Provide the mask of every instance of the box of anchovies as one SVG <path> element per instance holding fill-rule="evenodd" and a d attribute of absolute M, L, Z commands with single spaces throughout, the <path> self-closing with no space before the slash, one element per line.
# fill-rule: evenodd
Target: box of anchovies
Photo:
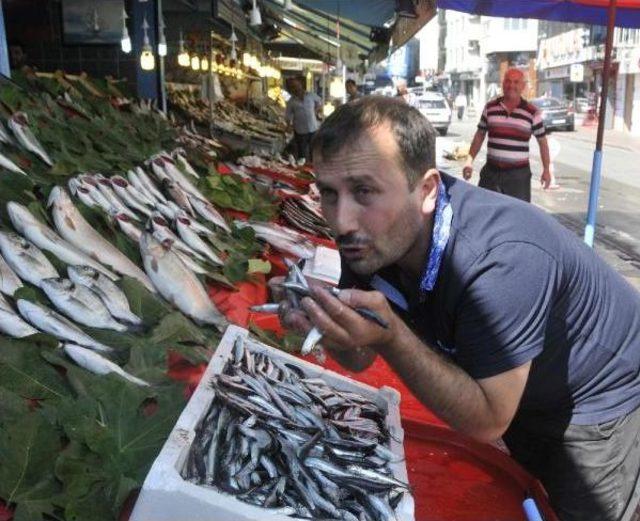
<path fill-rule="evenodd" d="M 178 420 L 147 476 L 131 516 L 131 521 L 239 521 L 309 519 L 413 521 L 414 501 L 407 474 L 399 409 L 400 394 L 390 387 L 374 388 L 305 361 L 253 339 L 246 329 L 229 325 L 198 386 Z"/>

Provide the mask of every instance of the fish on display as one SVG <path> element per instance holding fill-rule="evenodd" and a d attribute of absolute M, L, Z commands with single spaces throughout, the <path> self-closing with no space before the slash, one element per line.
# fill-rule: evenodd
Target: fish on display
<path fill-rule="evenodd" d="M 335 389 L 321 379 L 308 377 L 303 368 L 286 364 L 262 352 L 248 350 L 241 336 L 235 340 L 232 354 L 222 372 L 214 376 L 210 384 L 216 394 L 208 411 L 198 426 L 181 474 L 185 479 L 197 484 L 215 488 L 242 501 L 274 511 L 278 509 L 291 509 L 286 513 L 295 517 L 358 520 L 390 521 L 397 519 L 395 511 L 405 494 L 411 494 L 409 485 L 394 477 L 391 465 L 401 460 L 387 447 L 390 437 L 386 424 L 386 413 L 374 402 L 356 393 Z"/>
<path fill-rule="evenodd" d="M 170 250 L 165 247 L 148 232 L 144 232 L 140 240 L 140 250 L 145 270 L 162 296 L 186 315 L 199 323 L 210 324 L 221 330 L 227 325 L 226 319 L 215 307 L 211 301 L 204 287 L 193 272 Z"/>
<path fill-rule="evenodd" d="M 114 373 L 130 382 L 140 386 L 149 386 L 149 383 L 132 375 L 124 370 L 116 364 L 105 358 L 99 354 L 84 347 L 73 343 L 64 343 L 63 348 L 64 352 L 75 362 L 80 366 L 94 374 L 103 375 Z"/>
<path fill-rule="evenodd" d="M 291 229 L 272 223 L 247 222 L 236 220 L 235 223 L 237 227 L 242 228 L 251 227 L 259 238 L 264 240 L 279 250 L 285 252 L 290 253 L 299 258 L 308 259 L 313 257 L 315 253 L 315 246 L 303 235 Z"/>
<path fill-rule="evenodd" d="M 109 202 L 110 206 L 114 208 L 120 213 L 124 213 L 134 220 L 139 220 L 138 216 L 126 206 L 116 194 L 113 189 L 110 180 L 99 174 L 94 175 L 98 182 L 98 190 L 105 198 Z"/>
<path fill-rule="evenodd" d="M 178 209 L 174 219 L 183 219 L 183 224 L 188 224 L 191 229 L 196 233 L 200 235 L 204 235 L 208 237 L 214 237 L 215 233 L 211 229 L 204 225 L 193 219 L 182 209 Z M 189 221 L 188 223 L 185 221 Z"/>
<path fill-rule="evenodd" d="M 127 331 L 127 327 L 115 320 L 99 296 L 90 289 L 83 285 L 76 285 L 70 279 L 53 278 L 42 280 L 40 287 L 59 311 L 79 324 L 94 328 L 114 330 L 121 332 Z"/>
<path fill-rule="evenodd" d="M 81 251 L 111 268 L 118 273 L 132 277 L 139 281 L 151 292 L 155 292 L 155 288 L 144 272 L 117 248 L 101 236 L 84 218 L 73 204 L 65 190 L 58 185 L 52 189 L 47 203 L 52 209 L 52 215 L 56 228 L 62 237 Z"/>
<path fill-rule="evenodd" d="M 53 166 L 53 162 L 47 153 L 37 139 L 29 127 L 27 114 L 23 112 L 16 112 L 8 119 L 8 124 L 21 146 L 39 156 L 44 162 L 50 166 Z"/>
<path fill-rule="evenodd" d="M 143 194 L 136 189 L 125 179 L 121 176 L 114 176 L 110 178 L 113 188 L 116 193 L 130 209 L 134 210 L 147 216 L 151 215 L 151 207 L 153 207 L 153 201 L 151 201 Z"/>
<path fill-rule="evenodd" d="M 112 352 L 114 349 L 95 340 L 85 333 L 68 319 L 44 305 L 38 304 L 22 299 L 18 299 L 16 303 L 21 316 L 33 326 L 39 330 L 49 334 L 61 340 L 75 343 L 97 351 L 106 352 Z"/>
<path fill-rule="evenodd" d="M 118 226 L 121 231 L 130 239 L 137 244 L 139 241 L 142 232 L 140 228 L 136 225 L 128 215 L 122 213 L 118 213 L 114 209 L 113 213 L 110 214 Z"/>
<path fill-rule="evenodd" d="M 88 175 L 82 175 L 75 178 L 70 179 L 68 185 L 72 194 L 76 195 L 84 204 L 90 207 L 95 207 L 96 205 L 106 212 L 110 211 L 112 207 L 111 204 L 100 191 L 98 187 L 88 180 L 94 181 Z"/>
<path fill-rule="evenodd" d="M 179 217 L 175 221 L 175 225 L 180 236 L 183 241 L 192 248 L 202 254 L 211 262 L 222 266 L 225 263 L 220 258 L 201 238 L 191 226 L 192 221 L 189 218 Z"/>
<path fill-rule="evenodd" d="M 175 182 L 171 180 L 165 179 L 162 183 L 163 187 L 171 197 L 176 204 L 182 209 L 186 211 L 191 215 L 195 217 L 195 213 L 191 205 L 189 198 L 189 194 L 183 189 Z"/>
<path fill-rule="evenodd" d="M 158 201 L 165 204 L 168 202 L 166 198 L 147 174 L 141 167 L 137 166 L 135 170 L 135 174 L 141 186 L 154 198 Z"/>
<path fill-rule="evenodd" d="M 19 235 L 9 232 L 0 231 L 0 250 L 4 259 L 9 266 L 21 279 L 38 287 L 42 279 L 58 276 L 58 272 L 41 250 Z"/>
<path fill-rule="evenodd" d="M 27 173 L 23 170 L 10 159 L 4 155 L 5 154 L 0 153 L 0 166 L 8 170 L 27 176 Z"/>
<path fill-rule="evenodd" d="M 11 145 L 15 144 L 14 143 L 14 142 L 10 135 L 8 131 L 2 122 L 0 122 L 0 142 Z"/>
<path fill-rule="evenodd" d="M 8 336 L 15 338 L 23 338 L 38 333 L 38 330 L 34 328 L 9 308 L 0 307 L 0 332 Z"/>
<path fill-rule="evenodd" d="M 67 271 L 69 278 L 77 285 L 81 285 L 88 288 L 98 295 L 113 317 L 117 319 L 137 326 L 142 324 L 142 319 L 132 312 L 126 296 L 122 290 L 112 281 L 99 272 L 88 266 L 68 266 Z"/>
<path fill-rule="evenodd" d="M 188 174 L 198 179 L 201 177 L 193 168 L 187 160 L 184 154 L 184 149 L 177 149 L 173 152 L 172 156 L 181 168 Z"/>
<path fill-rule="evenodd" d="M 159 242 L 164 243 L 171 244 L 171 248 L 180 251 L 186 255 L 195 257 L 198 261 L 204 261 L 205 259 L 203 255 L 195 250 L 180 238 L 170 229 L 169 224 L 158 211 L 153 213 L 147 224 L 147 229 L 152 231 L 153 235 Z"/>
<path fill-rule="evenodd" d="M 12 296 L 16 290 L 23 286 L 22 282 L 18 276 L 7 263 L 4 258 L 0 255 L 0 294 L 4 294 Z M 0 251 L 2 248 L 0 242 Z"/>
<path fill-rule="evenodd" d="M 12 201 L 7 204 L 7 210 L 12 223 L 18 232 L 41 249 L 49 251 L 59 259 L 67 264 L 76 265 L 89 265 L 100 271 L 113 280 L 117 280 L 118 276 L 68 242 L 63 239 L 55 232 L 50 228 L 35 218 L 26 207 L 18 203 Z"/>
<path fill-rule="evenodd" d="M 205 200 L 191 195 L 190 200 L 191 204 L 195 211 L 205 220 L 221 228 L 231 234 L 231 230 L 224 218 L 212 204 Z"/>
<path fill-rule="evenodd" d="M 168 177 L 190 194 L 201 199 L 205 199 L 205 197 L 177 167 L 173 159 L 168 154 L 160 153 L 152 161 L 153 164 L 161 167 L 167 177 Z M 165 177 L 159 177 L 161 183 Z M 153 172 L 157 172 L 155 168 Z"/>

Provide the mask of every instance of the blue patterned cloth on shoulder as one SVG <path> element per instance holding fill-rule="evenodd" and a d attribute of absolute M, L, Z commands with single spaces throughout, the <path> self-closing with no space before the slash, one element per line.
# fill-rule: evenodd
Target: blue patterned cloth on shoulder
<path fill-rule="evenodd" d="M 453 213 L 444 182 L 441 180 L 438 187 L 437 199 L 433 222 L 434 222 L 431 243 L 427 263 L 421 278 L 420 287 L 421 292 L 428 292 L 433 290 L 437 279 L 442 260 L 449 238 Z"/>

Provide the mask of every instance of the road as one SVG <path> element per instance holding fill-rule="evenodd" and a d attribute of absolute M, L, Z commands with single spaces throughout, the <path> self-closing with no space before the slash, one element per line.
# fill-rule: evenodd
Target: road
<path fill-rule="evenodd" d="M 605 137 L 604 157 L 597 223 L 595 247 L 608 262 L 640 288 L 640 139 L 618 138 L 615 132 L 610 138 Z M 554 162 L 557 181 L 560 185 L 559 189 L 551 191 L 540 190 L 538 178 L 541 168 L 537 143 L 531 142 L 531 160 L 534 177 L 532 184 L 532 202 L 550 212 L 563 224 L 582 237 L 588 203 L 591 166 L 595 141 L 595 131 L 580 126 L 576 132 L 553 132 L 549 137 L 558 140 L 560 150 Z M 451 126 L 448 135 L 437 139 L 438 167 L 460 177 L 463 161 L 448 161 L 442 157 L 442 152 L 461 143 L 470 143 L 476 128 L 475 118 L 461 121 L 454 121 Z M 473 165 L 479 171 L 485 160 L 485 145 Z M 477 184 L 479 176 L 475 173 L 470 181 Z"/>

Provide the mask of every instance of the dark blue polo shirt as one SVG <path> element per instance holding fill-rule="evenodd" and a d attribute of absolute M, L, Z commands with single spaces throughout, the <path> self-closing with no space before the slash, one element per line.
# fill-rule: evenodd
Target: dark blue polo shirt
<path fill-rule="evenodd" d="M 544 212 L 527 203 L 476 187 L 442 174 L 453 213 L 449 238 L 433 290 L 421 293 L 421 301 L 403 310 L 403 296 L 392 288 L 399 288 L 393 266 L 378 272 L 373 285 L 393 298 L 396 310 L 426 343 L 445 354 L 475 379 L 487 378 L 532 361 L 531 369 L 518 414 L 532 414 L 567 420 L 575 424 L 596 424 L 616 418 L 632 411 L 640 405 L 640 294 L 577 237 Z M 368 287 L 373 281 L 359 280 L 343 265 L 342 287 Z"/>

